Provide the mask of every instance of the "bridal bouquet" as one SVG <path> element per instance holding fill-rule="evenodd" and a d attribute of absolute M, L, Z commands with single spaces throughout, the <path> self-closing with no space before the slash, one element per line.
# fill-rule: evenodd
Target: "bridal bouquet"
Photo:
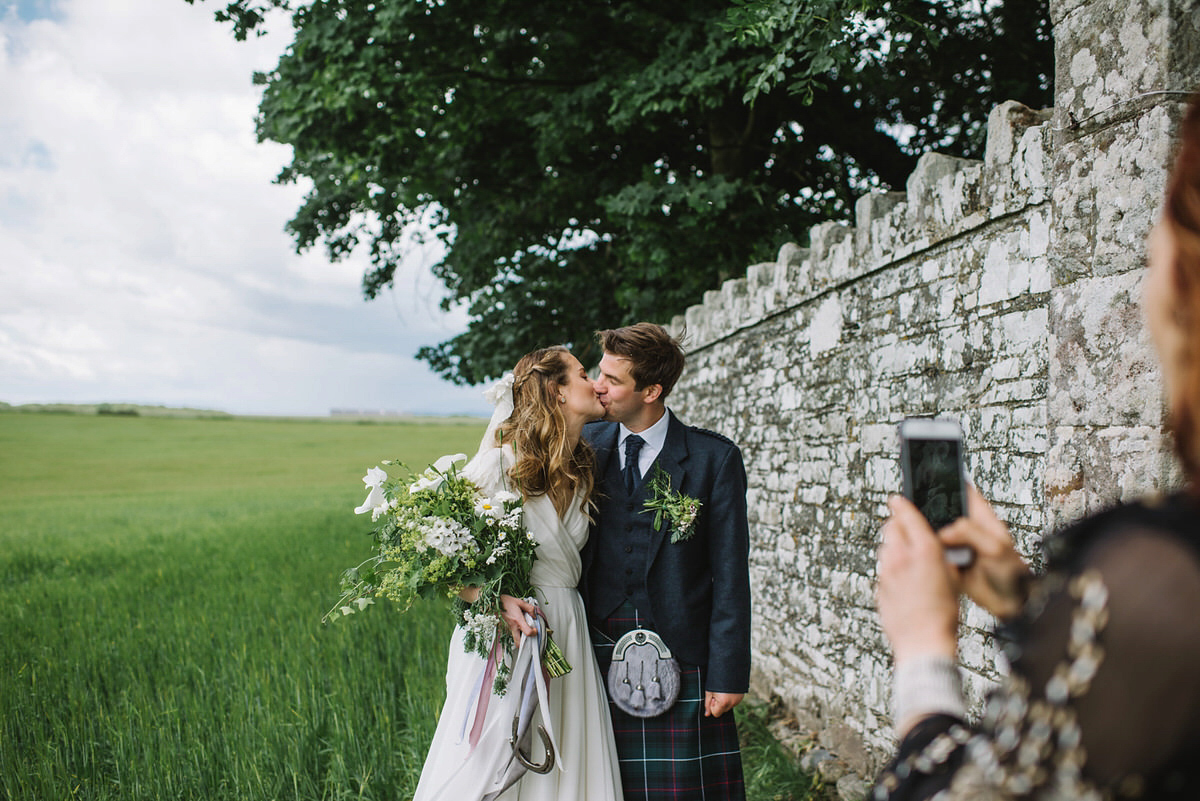
<path fill-rule="evenodd" d="M 537 544 L 524 526 L 521 495 L 502 490 L 489 497 L 458 470 L 466 455 L 462 454 L 444 456 L 423 472 L 402 482 L 376 466 L 363 479 L 370 493 L 355 513 L 372 515 L 377 553 L 342 576 L 342 596 L 322 620 L 334 619 L 363 610 L 378 597 L 386 597 L 408 609 L 416 597 L 454 597 L 458 623 L 464 627 L 466 649 L 487 658 L 496 671 L 495 689 L 499 695 L 504 691 L 509 664 L 501 658 L 500 648 L 513 649 L 507 628 L 500 625 L 501 594 L 530 598 L 534 591 L 529 579 Z M 468 586 L 479 587 L 479 599 L 469 604 L 457 598 L 459 591 Z M 385 467 L 399 464 L 393 461 L 383 461 Z"/>

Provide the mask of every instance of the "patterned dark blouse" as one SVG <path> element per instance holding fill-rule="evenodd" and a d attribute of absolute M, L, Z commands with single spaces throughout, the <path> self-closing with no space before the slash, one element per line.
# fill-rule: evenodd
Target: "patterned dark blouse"
<path fill-rule="evenodd" d="M 896 801 L 915 799 L 1200 799 L 1200 501 L 1181 494 L 1161 501 L 1121 506 L 1076 524 L 1047 542 L 1047 576 L 1038 580 L 1020 619 L 999 634 L 1005 641 L 1013 673 L 988 699 L 982 719 L 976 726 L 943 714 L 923 718 L 903 739 L 893 760 L 880 775 L 869 799 Z"/>

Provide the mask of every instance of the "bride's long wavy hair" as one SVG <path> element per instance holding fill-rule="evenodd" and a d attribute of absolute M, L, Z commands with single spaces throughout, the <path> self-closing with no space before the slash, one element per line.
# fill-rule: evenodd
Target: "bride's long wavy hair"
<path fill-rule="evenodd" d="M 502 441 L 513 446 L 517 462 L 508 472 L 526 498 L 546 494 L 561 516 L 581 489 L 583 498 L 582 510 L 590 516 L 592 490 L 594 485 L 594 454 L 589 444 L 582 437 L 572 450 L 569 444 L 566 420 L 559 400 L 560 390 L 569 380 L 565 355 L 570 352 L 564 347 L 557 346 L 534 351 L 522 357 L 514 368 L 513 396 L 514 411 L 500 428 Z"/>

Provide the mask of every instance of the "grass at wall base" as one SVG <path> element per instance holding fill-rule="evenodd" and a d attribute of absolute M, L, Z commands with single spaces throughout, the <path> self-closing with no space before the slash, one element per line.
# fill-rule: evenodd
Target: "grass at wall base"
<path fill-rule="evenodd" d="M 319 618 L 336 597 L 339 572 L 368 554 L 370 520 L 353 515 L 365 469 L 389 457 L 420 468 L 445 452 L 474 452 L 483 423 L 393 423 L 368 426 L 331 422 L 0 413 L 0 731 L 0 800 L 23 801 L 58 799 L 238 799 L 406 799 L 411 796 L 442 702 L 449 627 L 442 608 L 425 604 L 403 615 L 382 602 L 362 615 L 322 628 Z M 744 724 L 752 799 L 803 798 L 806 785 L 784 777 L 793 759 L 786 753 L 770 755 L 770 736 Z M 767 773 L 753 783 L 771 758 L 782 767 Z"/>

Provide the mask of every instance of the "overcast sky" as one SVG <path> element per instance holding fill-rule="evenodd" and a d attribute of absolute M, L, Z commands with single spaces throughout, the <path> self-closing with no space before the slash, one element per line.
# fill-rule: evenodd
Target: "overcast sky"
<path fill-rule="evenodd" d="M 271 182 L 290 156 L 287 147 L 255 142 L 253 120 L 260 92 L 250 83 L 254 69 L 270 69 L 289 40 L 286 25 L 276 35 L 241 43 L 212 18 L 214 2 L 189 5 L 181 0 L 0 0 L 0 402 L 131 402 L 207 408 L 250 414 L 327 414 L 331 408 L 382 408 L 417 413 L 489 413 L 479 388 L 450 386 L 412 357 L 420 345 L 441 342 L 465 329 L 466 316 L 437 310 L 443 287 L 427 272 L 433 255 L 411 259 L 397 279 L 398 290 L 366 303 L 360 289 L 364 259 L 329 264 L 320 249 L 297 256 L 283 227 L 299 205 L 303 188 Z"/>

